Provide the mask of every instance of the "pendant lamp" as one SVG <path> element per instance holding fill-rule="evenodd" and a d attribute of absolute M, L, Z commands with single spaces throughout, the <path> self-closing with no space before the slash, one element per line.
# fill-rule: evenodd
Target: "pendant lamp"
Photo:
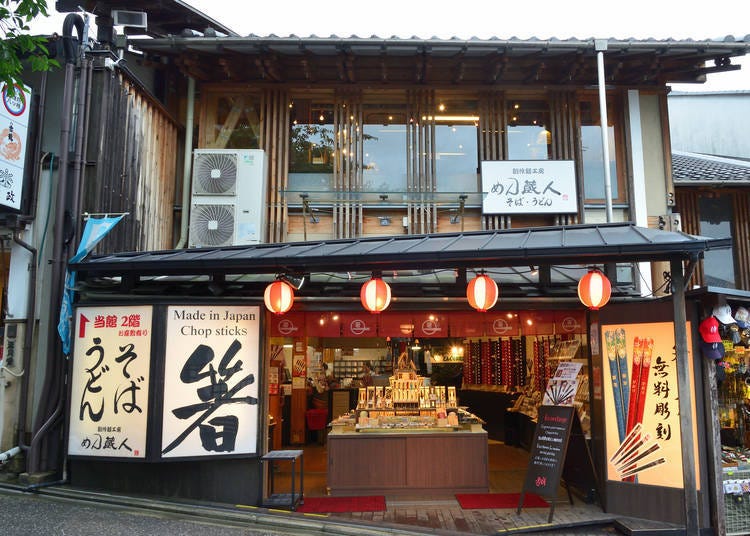
<path fill-rule="evenodd" d="M 361 302 L 364 308 L 372 313 L 380 313 L 388 307 L 391 299 L 391 293 L 390 286 L 379 277 L 374 276 L 362 285 L 360 294 Z"/>
<path fill-rule="evenodd" d="M 264 302 L 268 310 L 278 315 L 284 314 L 291 309 L 294 299 L 294 290 L 292 286 L 284 281 L 277 280 L 267 286 L 264 293 Z"/>
<path fill-rule="evenodd" d="M 611 292 L 611 284 L 607 277 L 598 269 L 592 268 L 580 280 L 578 286 L 578 295 L 581 302 L 587 307 L 592 310 L 597 310 L 607 304 L 610 298 Z"/>
<path fill-rule="evenodd" d="M 480 274 L 467 284 L 467 297 L 470 305 L 479 312 L 485 312 L 496 304 L 499 294 L 498 286 L 495 281 L 485 274 Z"/>

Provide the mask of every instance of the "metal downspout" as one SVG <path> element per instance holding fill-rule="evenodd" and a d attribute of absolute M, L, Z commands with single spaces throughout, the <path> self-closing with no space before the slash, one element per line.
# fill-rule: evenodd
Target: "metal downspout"
<path fill-rule="evenodd" d="M 33 171 L 33 196 L 29 205 L 29 213 L 18 218 L 17 227 L 12 236 L 15 243 L 27 250 L 31 255 L 31 261 L 27 294 L 27 318 L 23 346 L 24 366 L 25 372 L 21 379 L 17 427 L 17 444 L 24 452 L 30 448 L 25 442 L 27 411 L 28 413 L 28 395 L 30 380 L 30 358 L 34 339 L 36 310 L 36 295 L 38 250 L 21 239 L 20 235 L 26 223 L 34 222 L 36 218 L 38 198 L 38 190 L 41 182 L 39 178 L 43 162 L 46 157 L 50 155 L 50 170 L 53 169 L 54 155 L 45 154 L 40 160 L 42 139 L 41 130 L 46 113 L 46 103 L 48 72 L 42 74 L 39 92 L 40 96 L 36 124 L 36 137 L 34 150 L 35 160 L 35 167 Z"/>
<path fill-rule="evenodd" d="M 80 16 L 73 14 L 68 14 L 63 24 L 63 41 L 66 59 L 61 119 L 60 156 L 59 177 L 56 198 L 52 265 L 50 283 L 51 287 L 49 322 L 47 333 L 47 350 L 44 370 L 45 374 L 38 410 L 34 426 L 35 432 L 30 445 L 26 471 L 31 474 L 38 473 L 42 466 L 42 446 L 41 441 L 60 417 L 64 395 L 65 366 L 61 353 L 53 311 L 60 306 L 64 281 L 67 246 L 65 234 L 65 218 L 67 202 L 67 189 L 71 119 L 75 71 L 83 40 L 84 24 Z M 72 31 L 74 27 L 78 32 L 77 46 L 73 46 Z M 57 448 L 57 444 L 44 445 L 51 451 Z"/>
<path fill-rule="evenodd" d="M 183 172 L 182 199 L 180 237 L 175 249 L 183 249 L 187 240 L 189 216 L 192 159 L 195 97 L 195 81 L 193 77 L 188 77 L 185 142 Z"/>
<path fill-rule="evenodd" d="M 83 175 L 85 168 L 84 151 L 85 153 L 84 142 L 88 137 L 89 115 L 89 109 L 88 105 L 90 101 L 92 68 L 92 61 L 84 57 L 81 62 L 78 98 L 76 106 L 76 127 L 75 144 L 71 184 L 72 188 L 71 194 L 71 212 L 76 244 L 80 240 L 81 232 L 81 223 L 80 219 L 82 199 L 82 191 Z"/>
<path fill-rule="evenodd" d="M 613 221 L 613 211 L 611 181 L 608 127 L 607 106 L 605 80 L 604 59 L 604 52 L 608 47 L 608 41 L 605 39 L 598 39 L 594 41 L 597 53 L 598 85 L 602 147 L 603 162 L 604 168 L 604 184 L 606 208 L 606 220 L 608 223 Z"/>
<path fill-rule="evenodd" d="M 30 356 L 32 347 L 36 312 L 35 308 L 37 275 L 37 250 L 19 237 L 21 230 L 17 228 L 12 235 L 15 243 L 29 251 L 32 257 L 27 294 L 27 323 L 24 335 L 23 351 L 25 372 L 21 379 L 17 429 L 17 444 L 25 451 L 29 450 L 30 446 L 26 444 L 25 440 L 28 405 L 28 396 L 30 380 Z"/>

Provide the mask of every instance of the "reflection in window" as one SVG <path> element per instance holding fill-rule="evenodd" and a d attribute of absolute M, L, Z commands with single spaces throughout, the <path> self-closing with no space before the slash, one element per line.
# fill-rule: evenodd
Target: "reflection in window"
<path fill-rule="evenodd" d="M 435 125 L 437 191 L 444 192 L 477 192 L 479 187 L 477 171 L 478 165 L 477 127 L 473 125 Z"/>
<path fill-rule="evenodd" d="M 260 122 L 258 110 L 259 106 L 257 101 L 250 95 L 218 95 L 208 94 L 205 98 L 209 103 L 214 100 L 215 104 L 207 106 L 208 111 L 205 136 L 207 146 L 215 148 L 242 149 L 259 149 L 259 142 Z"/>
<path fill-rule="evenodd" d="M 712 197 L 700 197 L 699 201 L 700 223 L 700 235 L 713 238 L 731 238 L 732 234 L 731 223 L 733 219 L 733 210 L 731 197 L 727 195 L 719 195 Z M 705 285 L 716 286 L 728 288 L 736 288 L 733 257 L 731 247 L 722 249 L 710 249 L 705 252 L 703 262 Z"/>
<path fill-rule="evenodd" d="M 292 191 L 330 191 L 333 180 L 333 166 L 334 132 L 332 109 L 330 104 L 315 103 L 309 100 L 300 99 L 293 102 L 290 132 L 289 166 L 288 189 Z"/>
<path fill-rule="evenodd" d="M 365 122 L 363 129 L 363 190 L 373 192 L 403 192 L 407 190 L 406 150 L 406 129 L 405 114 L 366 105 Z"/>
<path fill-rule="evenodd" d="M 507 133 L 508 153 L 507 160 L 546 160 L 551 158 L 551 133 L 549 129 L 550 121 L 549 104 L 544 101 L 517 101 L 511 100 L 509 103 Z"/>
<path fill-rule="evenodd" d="M 598 104 L 592 101 L 581 102 L 581 137 L 583 174 L 585 199 L 590 200 L 605 200 L 605 176 L 603 160 L 603 151 L 599 111 Z M 615 129 L 609 117 L 608 134 L 608 141 L 611 194 L 613 200 L 620 199 L 620 192 L 617 173 Z"/>

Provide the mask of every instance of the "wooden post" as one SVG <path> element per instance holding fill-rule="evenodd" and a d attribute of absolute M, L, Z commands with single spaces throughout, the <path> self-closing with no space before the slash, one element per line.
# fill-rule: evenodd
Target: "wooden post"
<path fill-rule="evenodd" d="M 307 362 L 307 337 L 299 337 L 294 339 L 293 343 L 292 362 L 292 385 L 291 408 L 290 439 L 290 443 L 297 445 L 305 443 L 305 413 L 307 409 L 307 372 L 306 368 Z"/>
<path fill-rule="evenodd" d="M 683 456 L 682 460 L 686 530 L 686 535 L 690 536 L 699 534 L 698 498 L 695 467 L 696 461 L 693 439 L 694 438 L 692 418 L 692 395 L 691 391 L 689 358 L 687 345 L 686 314 L 683 267 L 681 259 L 672 259 L 670 263 L 673 291 L 675 349 L 677 365 L 678 381 L 678 390 L 680 413 L 680 430 Z"/>

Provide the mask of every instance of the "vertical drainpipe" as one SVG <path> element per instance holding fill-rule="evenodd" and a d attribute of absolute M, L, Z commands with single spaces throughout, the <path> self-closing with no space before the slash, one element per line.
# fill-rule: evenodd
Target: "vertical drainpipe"
<path fill-rule="evenodd" d="M 195 81 L 193 77 L 188 77 L 187 99 L 185 143 L 183 171 L 182 198 L 180 237 L 174 249 L 180 249 L 184 247 L 187 240 L 189 216 L 191 176 L 193 141 L 194 119 L 195 93 Z"/>
<path fill-rule="evenodd" d="M 610 168 L 608 125 L 604 63 L 604 52 L 608 47 L 608 41 L 605 39 L 595 39 L 595 49 L 597 53 L 598 81 L 600 113 L 604 172 L 604 179 L 606 210 L 606 222 L 612 222 L 613 218 L 612 198 Z"/>
<path fill-rule="evenodd" d="M 67 190 L 70 136 L 72 125 L 71 117 L 76 73 L 76 66 L 84 39 L 84 23 L 80 16 L 72 13 L 66 16 L 63 25 L 63 42 L 66 59 L 61 116 L 60 143 L 60 160 L 58 182 L 56 196 L 51 277 L 49 323 L 47 331 L 47 354 L 44 358 L 44 377 L 38 409 L 33 428 L 34 432 L 30 445 L 27 461 L 27 472 L 33 474 L 54 466 L 48 455 L 58 447 L 54 443 L 42 441 L 57 424 L 62 417 L 62 408 L 65 391 L 64 377 L 66 366 L 58 339 L 54 312 L 59 310 L 62 297 L 68 248 L 65 235 L 65 208 L 67 204 Z M 72 35 L 74 28 L 78 34 L 78 40 L 74 41 Z"/>

